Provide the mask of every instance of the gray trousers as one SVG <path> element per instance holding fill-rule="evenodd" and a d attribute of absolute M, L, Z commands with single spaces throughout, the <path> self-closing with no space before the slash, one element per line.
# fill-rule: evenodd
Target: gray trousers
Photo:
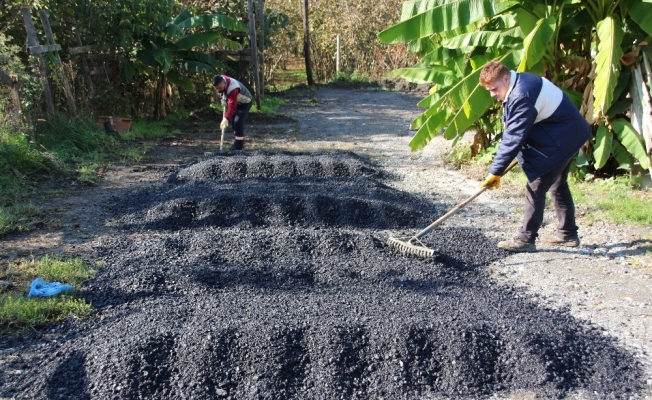
<path fill-rule="evenodd" d="M 244 137 L 244 133 L 245 121 L 252 106 L 253 101 L 247 103 L 238 103 L 235 114 L 233 120 L 233 125 L 234 135 L 237 137 Z"/>
<path fill-rule="evenodd" d="M 578 228 L 575 222 L 575 209 L 574 204 L 567 180 L 572 157 L 558 165 L 554 169 L 526 185 L 524 218 L 523 225 L 517 238 L 526 243 L 534 243 L 538 235 L 538 231 L 542 225 L 545 206 L 546 192 L 550 191 L 558 222 L 556 235 L 563 239 L 578 238 Z"/>

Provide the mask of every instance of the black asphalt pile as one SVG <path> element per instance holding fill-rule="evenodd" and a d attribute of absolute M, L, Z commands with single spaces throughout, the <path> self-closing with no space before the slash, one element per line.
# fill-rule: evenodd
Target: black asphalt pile
<path fill-rule="evenodd" d="M 3 374 L 0 396 L 45 399 L 378 399 L 477 398 L 508 394 L 523 389 L 547 398 L 561 398 L 579 389 L 598 398 L 630 397 L 641 389 L 641 368 L 634 358 L 596 328 L 571 317 L 568 312 L 543 308 L 517 291 L 500 287 L 490 280 L 483 267 L 505 255 L 476 230 L 450 227 L 433 231 L 424 241 L 438 250 L 437 258 L 423 260 L 395 254 L 385 245 L 389 228 L 416 229 L 445 212 L 450 205 L 439 205 L 389 188 L 377 168 L 350 154 L 292 155 L 257 154 L 215 157 L 181 169 L 157 189 L 134 194 L 115 204 L 125 229 L 99 244 L 95 260 L 107 265 L 82 291 L 99 312 L 89 321 L 67 324 L 58 338 L 26 351 L 39 362 L 14 361 L 12 368 L 23 368 L 22 375 Z M 234 175 L 235 165 L 246 165 L 246 174 Z M 322 167 L 310 170 L 311 163 Z"/>

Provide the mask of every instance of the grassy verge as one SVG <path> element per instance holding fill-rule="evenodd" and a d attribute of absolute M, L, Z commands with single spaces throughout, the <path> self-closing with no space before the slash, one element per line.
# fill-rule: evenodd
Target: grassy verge
<path fill-rule="evenodd" d="M 598 180 L 591 182 L 576 181 L 569 178 L 569 184 L 577 207 L 583 210 L 585 223 L 590 224 L 600 220 L 606 220 L 619 224 L 631 224 L 645 226 L 652 226 L 652 190 L 633 187 L 628 176 Z M 457 144 L 443 160 L 446 164 L 458 167 L 465 166 L 465 170 L 480 171 L 485 174 L 488 166 L 493 158 L 493 154 L 489 153 L 471 159 L 470 143 L 464 141 Z M 506 185 L 525 186 L 527 179 L 518 165 L 513 171 L 506 175 L 500 182 Z"/>
<path fill-rule="evenodd" d="M 632 188 L 628 183 L 628 179 L 613 179 L 601 180 L 590 183 L 581 182 L 571 183 L 571 188 L 574 200 L 580 205 L 587 207 L 586 220 L 591 223 L 604 218 L 616 223 L 628 223 L 646 226 L 652 226 L 652 191 Z"/>
<path fill-rule="evenodd" d="M 6 335 L 60 321 L 70 317 L 84 317 L 90 315 L 93 310 L 91 305 L 79 297 L 78 288 L 86 280 L 91 278 L 96 274 L 96 270 L 87 265 L 83 260 L 76 258 L 66 259 L 47 256 L 39 259 L 35 259 L 16 261 L 4 265 L 0 270 L 0 280 L 7 282 L 3 288 L 0 297 L 0 335 Z M 39 276 L 47 282 L 59 282 L 73 285 L 73 291 L 47 298 L 33 297 L 26 297 L 29 291 L 30 281 Z"/>

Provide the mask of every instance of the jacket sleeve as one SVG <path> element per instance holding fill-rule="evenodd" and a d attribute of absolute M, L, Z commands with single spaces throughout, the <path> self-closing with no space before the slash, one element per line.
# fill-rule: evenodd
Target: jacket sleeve
<path fill-rule="evenodd" d="M 237 103 L 238 95 L 240 92 L 239 88 L 236 88 L 230 92 L 227 97 L 227 111 L 225 115 L 225 117 L 228 121 L 232 122 L 237 108 Z"/>
<path fill-rule="evenodd" d="M 508 104 L 504 111 L 505 113 L 504 129 L 501 142 L 496 155 L 489 169 L 489 173 L 496 175 L 503 175 L 505 170 L 511 162 L 521 150 L 527 139 L 538 113 L 532 102 L 527 97 L 518 97 Z"/>

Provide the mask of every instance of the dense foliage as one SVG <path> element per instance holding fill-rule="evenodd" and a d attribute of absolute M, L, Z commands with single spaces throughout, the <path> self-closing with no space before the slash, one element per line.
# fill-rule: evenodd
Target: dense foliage
<path fill-rule="evenodd" d="M 611 172 L 618 168 L 629 170 L 636 164 L 645 169 L 649 168 L 652 126 L 646 126 L 643 110 L 649 107 L 649 89 L 636 75 L 646 74 L 646 54 L 652 30 L 652 2 L 636 0 L 557 0 L 553 1 L 511 0 L 430 0 L 404 2 L 401 21 L 380 33 L 379 38 L 386 43 L 405 43 L 420 59 L 415 66 L 395 71 L 409 80 L 435 83 L 432 94 L 420 103 L 427 110 L 412 123 L 418 130 L 410 145 L 415 150 L 422 148 L 435 136 L 442 133 L 446 138 L 457 140 L 470 128 L 479 131 L 478 142 L 485 147 L 493 145 L 499 137 L 499 108 L 477 81 L 483 65 L 490 60 L 498 60 L 517 71 L 529 71 L 544 75 L 565 90 L 594 128 L 594 136 L 583 150 L 577 164 L 583 171 L 604 169 Z M 649 144 L 646 150 L 644 136 Z"/>
<path fill-rule="evenodd" d="M 309 0 L 309 10 L 311 55 L 316 80 L 323 82 L 336 76 L 337 35 L 340 35 L 341 57 L 340 72 L 349 75 L 355 73 L 374 78 L 384 77 L 391 70 L 411 65 L 417 59 L 408 53 L 405 46 L 390 46 L 380 43 L 376 34 L 392 22 L 398 22 L 400 15 L 400 2 L 396 0 Z M 282 66 L 289 57 L 300 56 L 303 50 L 302 0 L 266 0 L 266 15 L 268 19 L 273 19 L 281 29 L 270 31 L 266 49 L 266 59 L 274 65 Z"/>

